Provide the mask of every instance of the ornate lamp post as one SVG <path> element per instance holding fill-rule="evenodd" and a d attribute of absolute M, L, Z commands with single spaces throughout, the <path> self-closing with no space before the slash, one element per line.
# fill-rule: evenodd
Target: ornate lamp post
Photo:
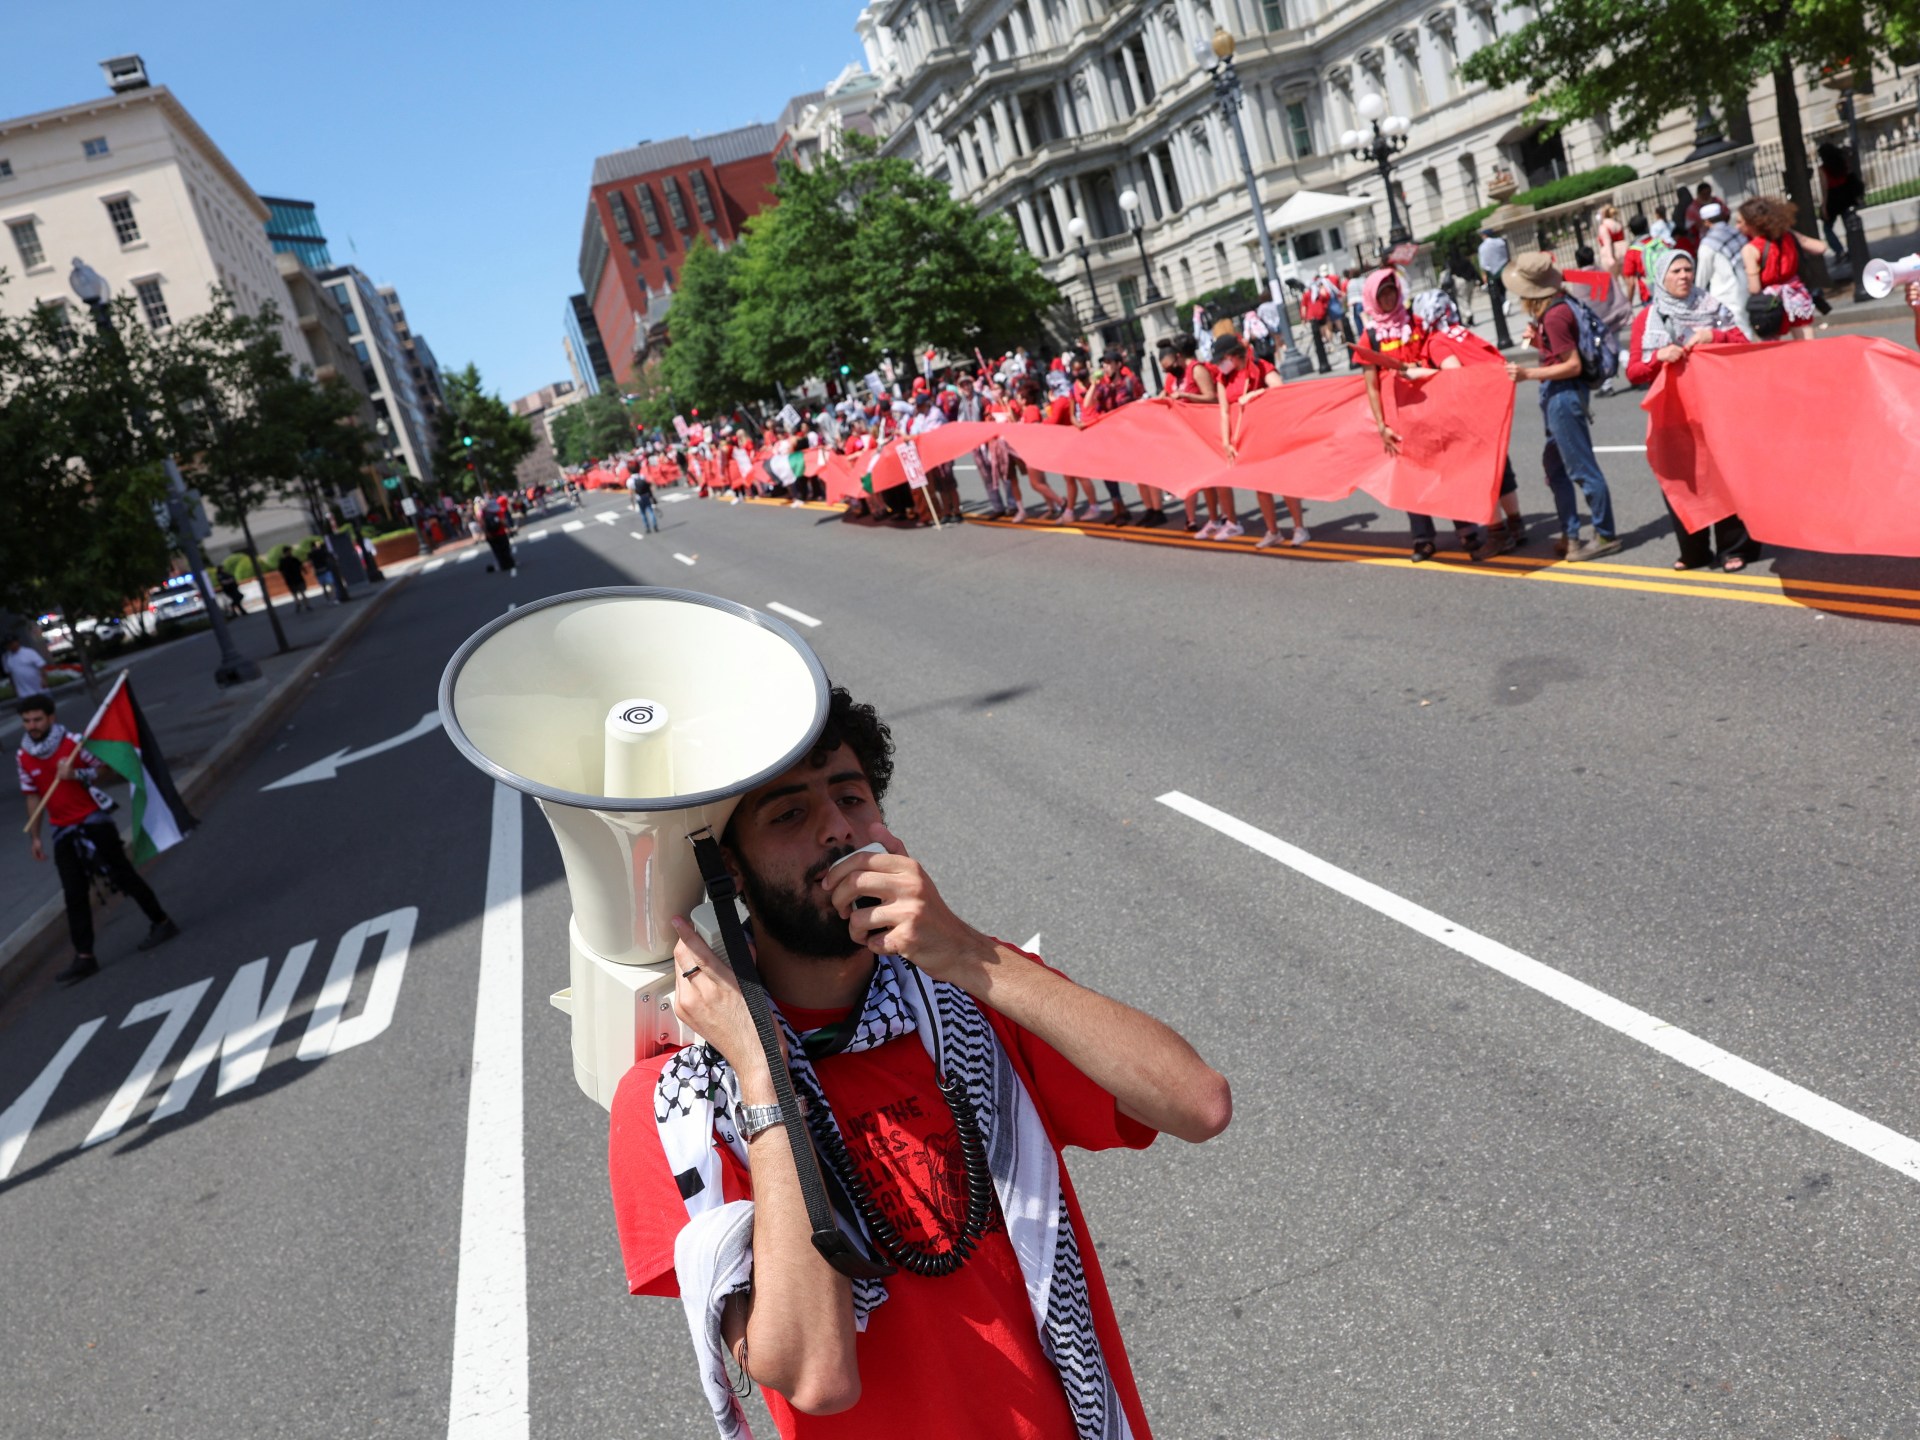
<path fill-rule="evenodd" d="M 1210 73 L 1220 109 L 1235 137 L 1243 173 L 1261 246 L 1269 293 L 1278 316 L 1277 330 L 1284 351 L 1279 369 L 1284 380 L 1299 379 L 1311 373 L 1311 364 L 1295 346 L 1287 315 L 1285 294 L 1241 119 L 1242 88 L 1232 60 L 1236 44 L 1233 34 L 1216 25 L 1209 46 L 1195 41 L 1195 56 Z"/>
<path fill-rule="evenodd" d="M 1368 123 L 1371 131 L 1347 130 L 1341 137 L 1342 148 L 1348 150 L 1357 159 L 1374 164 L 1382 181 L 1389 207 L 1390 229 L 1386 248 L 1390 249 L 1410 239 L 1392 182 L 1390 163 L 1393 157 L 1406 148 L 1410 121 L 1404 116 L 1386 114 L 1386 103 L 1377 93 L 1369 92 L 1357 99 L 1356 107 L 1361 119 Z"/>
<path fill-rule="evenodd" d="M 1090 297 L 1090 317 L 1087 322 L 1090 331 L 1099 329 L 1107 321 L 1094 281 L 1086 239 L 1088 228 L 1085 218 L 1075 215 L 1068 220 L 1067 231 L 1075 240 L 1084 269 Z"/>
<path fill-rule="evenodd" d="M 254 662 L 240 655 L 235 647 L 225 617 L 206 572 L 206 566 L 189 511 L 187 485 L 171 453 L 162 456 L 168 491 L 166 503 L 172 530 L 185 553 L 221 654 L 215 673 L 216 683 L 223 686 L 259 679 L 261 671 Z M 111 286 L 98 272 L 75 256 L 70 275 L 70 287 L 86 306 L 103 342 L 118 359 L 125 359 L 125 348 L 114 322 L 110 308 Z M 156 441 L 150 417 L 136 387 L 130 383 L 126 397 L 130 417 L 142 438 L 152 447 Z"/>
<path fill-rule="evenodd" d="M 1141 203 L 1138 194 L 1129 187 L 1118 198 L 1122 211 L 1127 215 L 1136 244 L 1145 281 L 1145 287 L 1140 308 L 1143 315 L 1166 301 L 1155 282 L 1144 245 L 1143 230 L 1140 213 Z M 1142 321 L 1141 326 L 1142 358 L 1151 369 L 1156 394 L 1161 386 L 1160 372 Z"/>

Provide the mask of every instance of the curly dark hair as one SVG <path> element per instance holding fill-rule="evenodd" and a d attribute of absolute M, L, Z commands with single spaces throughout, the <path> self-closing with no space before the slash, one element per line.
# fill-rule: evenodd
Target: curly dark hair
<path fill-rule="evenodd" d="M 881 720 L 872 705 L 855 701 L 847 689 L 835 686 L 830 690 L 828 714 L 819 739 L 807 759 L 808 768 L 819 769 L 825 766 L 832 751 L 844 746 L 859 760 L 876 804 L 883 803 L 894 769 L 894 744 L 889 727 Z"/>
<path fill-rule="evenodd" d="M 1790 200 L 1775 196 L 1756 196 L 1743 201 L 1738 210 L 1739 215 L 1755 232 L 1770 241 L 1777 241 L 1793 226 L 1797 217 L 1797 206 Z"/>

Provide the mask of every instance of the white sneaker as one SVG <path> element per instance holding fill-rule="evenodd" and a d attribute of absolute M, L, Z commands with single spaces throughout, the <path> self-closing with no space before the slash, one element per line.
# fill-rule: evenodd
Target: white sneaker
<path fill-rule="evenodd" d="M 1299 546 L 1307 544 L 1311 538 L 1309 532 L 1304 526 L 1295 526 L 1288 543 L 1294 546 Z"/>
<path fill-rule="evenodd" d="M 1269 529 L 1261 539 L 1257 541 L 1254 548 L 1261 550 L 1272 549 L 1280 543 L 1280 532 L 1276 529 Z"/>
<path fill-rule="evenodd" d="M 789 502 L 790 508 L 797 508 L 803 506 L 804 502 L 798 499 L 794 499 Z"/>
<path fill-rule="evenodd" d="M 1015 507 L 1005 512 L 1004 518 L 1010 523 L 1020 523 L 1025 521 L 1028 517 L 1024 507 Z"/>
<path fill-rule="evenodd" d="M 1210 521 L 1195 532 L 1195 537 L 1202 540 L 1212 540 L 1218 538 L 1219 521 Z"/>
<path fill-rule="evenodd" d="M 1233 520 L 1222 521 L 1219 531 L 1214 538 L 1222 540 L 1244 536 L 1245 532 L 1244 528 Z"/>

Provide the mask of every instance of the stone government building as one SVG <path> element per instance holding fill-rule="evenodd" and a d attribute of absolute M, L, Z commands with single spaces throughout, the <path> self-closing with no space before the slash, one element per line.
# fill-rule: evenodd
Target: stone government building
<path fill-rule="evenodd" d="M 885 153 L 908 157 L 980 208 L 1006 214 L 1080 317 L 1136 314 L 1145 299 L 1139 255 L 1120 197 L 1132 190 L 1155 283 L 1170 307 L 1262 271 L 1236 145 L 1196 50 L 1221 26 L 1236 37 L 1247 144 L 1269 215 L 1300 190 L 1345 197 L 1349 208 L 1277 240 L 1283 276 L 1374 260 L 1390 226 L 1377 170 L 1338 148 L 1342 131 L 1364 128 L 1354 104 L 1370 91 L 1412 122 L 1392 175 L 1415 238 L 1489 203 L 1488 186 L 1503 169 L 1523 188 L 1605 164 L 1631 164 L 1643 179 L 1617 199 L 1650 207 L 1684 182 L 1710 177 L 1721 194 L 1780 188 L 1780 156 L 1771 81 L 1755 87 L 1748 128 L 1737 120 L 1728 139 L 1682 112 L 1647 146 L 1614 145 L 1603 120 L 1572 122 L 1554 136 L 1523 116 L 1526 94 L 1461 81 L 1458 63 L 1525 17 L 1495 0 L 1156 0 L 1152 3 L 1068 0 L 870 0 L 854 24 L 879 84 L 869 113 Z M 1885 72 L 1860 109 L 1869 189 L 1881 168 L 1920 179 L 1914 66 Z M 1838 132 L 1834 93 L 1805 83 L 1800 100 L 1809 146 Z M 1920 230 L 1920 199 L 1906 199 L 1869 219 L 1869 235 Z M 1160 309 L 1149 329 L 1184 328 L 1185 317 Z M 1069 225 L 1085 219 L 1086 264 Z"/>

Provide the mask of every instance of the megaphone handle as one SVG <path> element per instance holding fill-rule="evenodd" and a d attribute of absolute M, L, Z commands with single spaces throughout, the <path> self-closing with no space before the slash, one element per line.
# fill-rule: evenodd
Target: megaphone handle
<path fill-rule="evenodd" d="M 738 891 L 711 831 L 690 838 L 708 895 L 712 901 L 726 957 L 736 975 L 768 1067 L 810 1223 L 814 1248 L 838 1272 L 852 1279 L 881 1278 L 894 1272 L 892 1266 L 862 1254 L 837 1227 L 811 1134 L 807 1129 L 780 1045 L 769 996 L 757 969 L 734 901 Z"/>

